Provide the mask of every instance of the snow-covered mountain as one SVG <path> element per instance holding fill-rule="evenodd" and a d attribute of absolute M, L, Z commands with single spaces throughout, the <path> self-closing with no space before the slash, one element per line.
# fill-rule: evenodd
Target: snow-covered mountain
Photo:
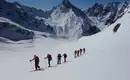
<path fill-rule="evenodd" d="M 14 22 L 6 18 L 2 17 L 0 17 L 0 37 L 4 37 L 8 39 L 14 40 L 15 41 L 27 39 L 32 39 L 34 35 L 34 32 L 30 30 L 28 30 L 18 24 L 17 24 Z"/>
<path fill-rule="evenodd" d="M 104 29 L 106 24 L 107 26 L 112 24 L 113 23 L 118 19 L 122 17 L 124 15 L 125 11 L 128 6 L 130 2 L 128 1 L 126 1 L 122 3 L 118 2 L 114 2 L 110 3 L 103 5 L 105 4 L 96 3 L 91 7 L 86 10 L 85 11 L 85 12 L 89 17 L 92 21 L 95 21 L 93 23 L 97 25 L 99 25 L 97 26 L 101 29 Z"/>
<path fill-rule="evenodd" d="M 73 5 L 69 0 L 64 0 L 57 6 L 52 8 L 51 10 L 45 11 L 31 7 L 26 6 L 18 3 L 17 2 L 11 3 L 4 0 L 0 0 L 0 15 L 1 19 L 0 24 L 3 24 L 0 26 L 2 29 L 0 30 L 2 34 L 1 33 L 0 37 L 2 37 L 16 41 L 19 40 L 29 39 L 33 38 L 33 36 L 41 34 L 45 36 L 49 36 L 46 34 L 48 34 L 52 37 L 59 37 L 73 39 L 78 39 L 83 36 L 87 36 L 92 35 L 96 33 L 110 25 L 123 16 L 128 7 L 129 3 L 129 1 L 123 2 L 125 3 L 114 2 L 104 5 L 97 3 L 93 6 L 92 7 L 87 9 L 88 10 L 82 10 Z M 22 35 L 18 33 L 17 32 L 17 28 L 19 29 L 25 33 L 24 37 L 20 37 L 20 38 L 17 36 L 23 36 L 23 33 Z M 30 35 L 26 35 L 26 32 L 32 33 L 30 38 Z M 10 31 L 7 29 L 3 27 L 7 27 L 11 30 Z M 12 27 L 9 26 L 14 26 L 13 27 L 13 30 Z M 14 24 L 12 25 L 12 21 Z M 27 31 L 23 31 L 24 30 L 26 30 Z M 6 31 L 6 35 L 5 33 Z"/>
<path fill-rule="evenodd" d="M 4 24 L 8 24 L 10 25 L 2 26 L 0 27 L 10 27 L 11 23 L 7 21 L 11 21 L 14 22 L 14 23 L 19 25 L 23 27 L 27 30 L 27 29 L 33 31 L 46 32 L 51 34 L 55 34 L 55 33 L 52 27 L 44 24 L 44 23 L 43 19 L 36 18 L 38 17 L 34 14 L 33 14 L 25 9 L 22 8 L 24 7 L 19 7 L 21 6 L 15 4 L 15 3 L 6 2 L 5 0 L 1 0 L 0 3 L 0 17 L 2 17 L 0 24 L 1 23 L 2 25 L 4 21 Z M 12 40 L 16 40 L 12 38 L 14 37 L 17 38 L 17 34 L 16 32 L 18 31 L 15 31 L 17 27 L 18 28 L 22 30 L 19 26 L 15 25 L 13 28 L 13 30 L 11 29 L 16 35 L 15 35 L 11 33 L 7 31 L 9 30 L 5 31 L 9 34 L 2 34 L 1 38 L 2 37 L 4 37 Z M 20 38 L 17 40 L 28 39 L 26 38 Z M 3 18 L 6 19 L 6 23 L 3 19 Z M 7 35 L 10 35 L 10 37 L 5 36 Z M 27 34 L 26 36 L 28 36 Z"/>
<path fill-rule="evenodd" d="M 83 11 L 73 5 L 67 0 L 63 0 L 63 2 L 59 5 L 57 7 L 51 15 L 51 16 L 48 20 L 47 18 L 46 24 L 48 24 L 52 26 L 53 26 L 53 29 L 54 27 L 56 34 L 57 32 L 57 36 L 65 37 L 70 38 L 79 38 L 83 36 L 90 35 L 96 33 L 100 31 L 97 27 L 90 23 L 92 23 L 92 22 Z"/>

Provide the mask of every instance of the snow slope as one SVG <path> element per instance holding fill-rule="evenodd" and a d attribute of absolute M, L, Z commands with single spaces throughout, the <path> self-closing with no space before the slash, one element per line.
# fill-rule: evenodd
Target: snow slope
<path fill-rule="evenodd" d="M 122 18 L 120 18 L 117 22 L 113 24 L 109 27 L 105 29 L 101 32 L 92 36 L 86 37 L 81 38 L 80 40 L 71 42 L 72 41 L 68 41 L 61 39 L 56 40 L 48 38 L 44 39 L 40 38 L 33 41 L 22 41 L 18 43 L 7 44 L 5 43 L 0 43 L 0 65 L 1 63 L 0 70 L 0 80 L 62 80 L 112 80 L 130 80 L 130 75 L 129 77 L 130 71 L 130 57 L 130 48 L 129 50 L 130 45 L 129 40 L 130 42 L 130 36 L 129 32 L 130 28 L 129 25 L 130 25 L 129 21 L 130 17 L 130 13 L 127 13 L 130 11 L 130 7 L 129 9 Z M 56 56 L 59 52 L 62 53 L 66 52 L 68 55 L 68 63 L 60 65 L 59 66 L 47 69 L 45 71 L 33 72 L 28 72 L 31 71 L 31 65 L 28 60 L 32 58 L 34 54 L 37 54 L 40 58 L 41 59 L 40 66 L 45 68 L 46 64 L 46 60 L 44 60 L 45 54 L 49 53 L 53 55 L 53 60 L 52 64 L 55 65 L 56 61 Z M 78 58 L 74 59 L 73 56 L 73 50 L 75 49 L 82 48 L 84 47 L 88 48 L 87 49 L 87 53 L 84 55 Z M 113 34 L 112 30 L 117 23 L 121 23 L 121 25 L 117 33 Z"/>

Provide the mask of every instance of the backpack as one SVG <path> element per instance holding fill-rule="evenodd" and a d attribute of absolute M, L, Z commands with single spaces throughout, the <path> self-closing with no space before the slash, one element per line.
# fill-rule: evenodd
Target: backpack
<path fill-rule="evenodd" d="M 52 59 L 51 54 L 50 56 L 49 54 L 48 58 L 51 62 Z"/>
<path fill-rule="evenodd" d="M 39 57 L 38 56 L 34 58 L 36 62 L 39 61 Z"/>

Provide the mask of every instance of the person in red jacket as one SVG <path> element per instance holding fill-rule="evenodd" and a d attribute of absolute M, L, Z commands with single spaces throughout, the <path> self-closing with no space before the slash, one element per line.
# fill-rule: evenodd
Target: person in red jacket
<path fill-rule="evenodd" d="M 34 57 L 31 61 L 30 59 L 30 62 L 34 60 L 35 64 L 35 70 L 40 70 L 39 61 L 40 61 L 38 56 L 34 55 Z"/>
<path fill-rule="evenodd" d="M 83 48 L 83 52 L 85 55 L 85 48 Z"/>
<path fill-rule="evenodd" d="M 74 58 L 78 57 L 77 56 L 77 50 L 75 50 L 74 53 Z"/>

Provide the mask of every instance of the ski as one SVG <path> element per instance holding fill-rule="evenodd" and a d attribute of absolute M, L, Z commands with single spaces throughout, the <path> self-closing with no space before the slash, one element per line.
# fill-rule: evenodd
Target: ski
<path fill-rule="evenodd" d="M 32 72 L 43 71 L 46 69 L 42 68 L 41 69 L 29 71 Z"/>

